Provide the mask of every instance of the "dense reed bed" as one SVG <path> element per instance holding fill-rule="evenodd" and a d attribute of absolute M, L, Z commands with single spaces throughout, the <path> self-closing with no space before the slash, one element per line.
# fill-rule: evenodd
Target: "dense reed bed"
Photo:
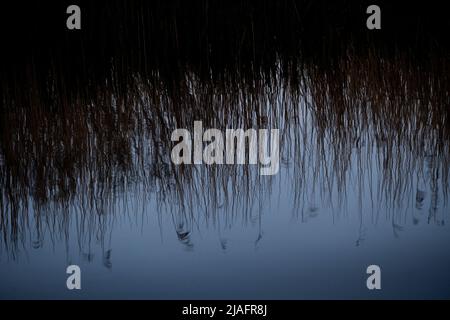
<path fill-rule="evenodd" d="M 281 132 L 281 156 L 285 182 L 292 186 L 292 208 L 300 213 L 309 195 L 319 193 L 324 200 L 344 204 L 350 181 L 357 184 L 361 200 L 369 192 L 375 207 L 401 208 L 411 194 L 423 192 L 416 184 L 421 178 L 434 192 L 434 207 L 430 208 L 428 221 L 443 222 L 436 214 L 439 205 L 446 204 L 449 185 L 450 90 L 450 63 L 448 47 L 439 28 L 446 24 L 422 12 L 420 23 L 413 7 L 410 15 L 386 2 L 386 27 L 396 30 L 369 34 L 365 28 L 365 3 L 319 4 L 315 1 L 238 1 L 226 4 L 204 0 L 187 5 L 184 1 L 161 2 L 113 1 L 92 3 L 79 1 L 83 11 L 83 28 L 78 34 L 64 30 L 64 3 L 36 7 L 17 30 L 17 34 L 4 37 L 11 43 L 3 53 L 1 66 L 0 173 L 0 230 L 3 248 L 12 250 L 25 241 L 30 228 L 41 235 L 46 228 L 57 238 L 67 235 L 69 221 L 76 220 L 80 243 L 94 234 L 104 235 L 113 215 L 124 214 L 128 196 L 143 204 L 156 201 L 162 212 L 173 214 L 179 240 L 186 242 L 194 216 L 214 221 L 222 214 L 230 221 L 245 221 L 262 207 L 265 196 L 274 192 L 276 177 L 262 177 L 250 166 L 174 166 L 170 160 L 171 132 L 176 128 L 192 128 L 194 121 L 201 120 L 206 128 L 279 128 Z M 402 14 L 395 23 L 391 12 Z M 14 14 L 2 21 L 17 21 Z M 33 23 L 43 28 L 29 29 Z M 40 12 L 45 21 L 36 20 Z"/>

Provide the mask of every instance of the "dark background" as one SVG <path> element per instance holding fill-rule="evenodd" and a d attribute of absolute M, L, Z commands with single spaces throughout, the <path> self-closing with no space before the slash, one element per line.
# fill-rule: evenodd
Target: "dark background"
<path fill-rule="evenodd" d="M 280 58 L 295 64 L 311 62 L 324 69 L 333 69 L 335 61 L 351 47 L 354 52 L 364 52 L 373 47 L 389 56 L 402 52 L 419 64 L 426 63 L 430 54 L 442 51 L 448 56 L 448 32 L 450 24 L 444 2 L 376 1 L 382 11 L 382 30 L 369 31 L 366 27 L 366 9 L 373 1 L 309 1 L 305 0 L 259 1 L 144 1 L 132 0 L 80 1 L 26 1 L 2 2 L 0 12 L 0 36 L 2 43 L 0 57 L 0 82 L 4 92 L 22 91 L 29 87 L 27 83 L 32 74 L 38 84 L 45 84 L 55 74 L 63 80 L 66 93 L 69 97 L 72 91 L 86 90 L 104 82 L 113 69 L 123 79 L 136 71 L 143 75 L 156 71 L 170 83 L 176 82 L 188 66 L 202 77 L 218 76 L 226 72 L 239 70 L 243 74 L 250 74 L 252 78 L 256 70 L 269 68 Z M 81 6 L 82 30 L 67 30 L 66 25 L 66 9 L 71 3 Z"/>

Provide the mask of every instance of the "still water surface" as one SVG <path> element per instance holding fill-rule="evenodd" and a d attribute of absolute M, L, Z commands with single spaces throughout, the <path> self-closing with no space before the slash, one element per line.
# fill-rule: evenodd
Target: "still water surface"
<path fill-rule="evenodd" d="M 298 110 L 295 123 L 292 114 L 268 113 L 266 127 L 278 122 L 284 131 L 280 173 L 272 177 L 259 176 L 256 166 L 213 167 L 198 165 L 181 169 L 169 163 L 167 148 L 157 157 L 151 157 L 159 149 L 143 129 L 128 133 L 127 142 L 142 140 L 130 153 L 130 158 L 120 166 L 121 160 L 112 160 L 112 165 L 95 155 L 96 141 L 94 129 L 88 129 L 85 138 L 93 143 L 80 150 L 94 169 L 66 170 L 61 175 L 73 175 L 74 189 L 68 188 L 70 196 L 58 195 L 65 187 L 48 181 L 46 201 L 39 198 L 37 186 L 15 186 L 26 195 L 18 197 L 19 209 L 13 211 L 14 182 L 3 180 L 2 216 L 5 224 L 0 259 L 0 298 L 122 298 L 155 299 L 288 299 L 321 298 L 450 298 L 450 233 L 448 222 L 449 205 L 446 199 L 448 180 L 442 179 L 448 172 L 448 141 L 444 141 L 444 152 L 430 152 L 439 140 L 410 117 L 405 136 L 390 140 L 377 137 L 380 116 L 369 112 L 364 116 L 358 106 L 345 117 L 364 123 L 361 117 L 373 117 L 372 122 L 353 128 L 322 124 L 318 110 L 307 106 L 315 101 L 309 92 L 297 100 L 291 97 L 287 108 L 282 89 L 266 110 L 280 110 L 293 107 Z M 382 291 L 369 291 L 366 287 L 366 267 L 372 264 L 380 265 L 382 272 Z M 66 290 L 66 266 L 78 264 L 82 271 L 82 291 Z M 29 171 L 51 168 L 56 160 L 51 153 L 41 155 L 35 150 L 34 166 Z M 131 111 L 138 114 L 153 107 L 146 104 L 147 93 L 138 90 L 141 102 Z M 3 172 L 14 172 L 14 166 L 2 160 Z M 112 174 L 104 179 L 102 169 L 109 165 Z M 384 134 L 397 134 L 385 122 Z M 118 118 L 120 112 L 113 97 L 111 104 Z M 106 160 L 126 152 L 119 148 L 112 156 L 106 155 Z M 410 133 L 418 128 L 425 133 L 417 137 Z M 36 139 L 32 144 L 39 147 L 43 141 Z M 98 163 L 92 165 L 90 158 L 98 159 Z M 422 106 L 420 101 L 410 108 Z M 192 99 L 202 99 L 191 93 Z M 90 182 L 89 175 L 97 177 Z"/>

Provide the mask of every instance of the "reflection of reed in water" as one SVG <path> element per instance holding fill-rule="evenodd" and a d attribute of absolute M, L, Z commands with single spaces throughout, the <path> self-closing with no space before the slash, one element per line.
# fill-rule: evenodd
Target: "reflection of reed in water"
<path fill-rule="evenodd" d="M 155 199 L 162 211 L 172 213 L 177 238 L 190 249 L 192 245 L 191 236 L 198 216 L 214 224 L 230 225 L 238 218 L 245 222 L 258 220 L 265 202 L 275 189 L 277 180 L 292 187 L 292 207 L 306 220 L 319 215 L 318 201 L 338 204 L 342 214 L 348 198 L 357 196 L 362 204 L 368 197 L 378 213 L 399 211 L 413 194 L 418 208 L 428 212 L 427 221 L 443 223 L 437 207 L 445 205 L 449 183 L 449 63 L 446 49 L 430 45 L 434 39 L 422 34 L 414 34 L 429 47 L 410 54 L 402 42 L 390 49 L 378 49 L 365 34 L 337 35 L 328 30 L 350 30 L 353 19 L 330 18 L 322 11 L 322 19 L 283 2 L 230 5 L 177 10 L 183 2 L 168 6 L 155 2 L 165 14 L 158 18 L 150 14 L 145 19 L 138 4 L 122 7 L 119 1 L 114 3 L 122 14 L 110 29 L 94 24 L 98 15 L 87 15 L 83 23 L 93 33 L 64 34 L 64 45 L 53 47 L 60 34 L 38 35 L 44 46 L 35 41 L 33 50 L 22 50 L 19 55 L 9 54 L 1 65 L 0 172 L 0 227 L 3 247 L 13 249 L 32 235 L 36 247 L 42 246 L 44 230 L 50 230 L 54 241 L 68 237 L 70 221 L 75 221 L 80 247 L 88 260 L 93 258 L 88 248 L 93 238 L 99 238 L 105 247 L 104 264 L 111 265 L 107 231 L 115 216 L 134 211 Z M 247 166 L 175 166 L 170 162 L 171 134 L 175 128 L 191 128 L 195 120 L 201 120 L 207 128 L 279 128 L 281 135 L 281 158 L 284 169 L 277 177 L 261 177 L 254 168 Z M 400 214 L 389 216 L 395 226 L 401 223 Z M 133 210 L 128 207 L 129 198 L 137 205 Z M 424 208 L 424 199 L 430 196 L 429 208 Z M 349 194 L 352 184 L 359 194 Z M 339 6 L 336 10 L 347 10 L 349 6 Z M 211 12 L 217 13 L 215 19 L 209 19 Z M 200 15 L 201 19 L 185 19 L 189 17 Z"/>
<path fill-rule="evenodd" d="M 386 60 L 370 52 L 367 56 L 348 55 L 341 59 L 335 70 L 321 70 L 313 65 L 292 66 L 286 74 L 280 61 L 271 74 L 257 73 L 251 83 L 239 75 L 224 75 L 221 82 L 199 80 L 195 72 L 187 72 L 170 91 L 157 75 L 149 79 L 136 75 L 126 84 L 127 94 L 122 96 L 107 84 L 88 100 L 80 97 L 62 104 L 58 110 L 51 110 L 36 96 L 31 96 L 33 104 L 29 106 L 16 105 L 13 96 L 6 97 L 1 126 L 1 227 L 4 246 L 12 245 L 25 236 L 31 213 L 39 237 L 42 228 L 49 227 L 64 234 L 67 222 L 75 216 L 82 242 L 106 227 L 107 216 L 121 207 L 116 204 L 127 195 L 141 195 L 143 203 L 154 193 L 159 204 L 175 214 L 174 225 L 180 241 L 190 246 L 191 218 L 201 212 L 206 219 L 233 221 L 238 214 L 246 220 L 271 192 L 273 178 L 262 177 L 249 166 L 174 166 L 170 160 L 171 143 L 170 135 L 173 128 L 191 128 L 195 119 L 200 119 L 211 128 L 280 128 L 282 163 L 288 173 L 284 182 L 292 185 L 295 208 L 303 208 L 316 193 L 332 202 L 336 194 L 339 203 L 344 203 L 347 196 L 349 180 L 357 183 L 360 200 L 370 192 L 372 203 L 400 209 L 414 192 L 416 176 L 426 180 L 432 191 L 428 220 L 441 219 L 436 217 L 440 191 L 446 197 L 448 190 L 449 131 L 448 120 L 448 93 L 445 89 L 449 73 L 435 59 L 431 63 L 431 70 L 420 70 L 409 64 L 405 56 Z M 416 199 L 420 208 L 425 191 L 417 191 Z M 317 208 L 313 204 L 305 211 L 310 216 L 317 214 Z"/>

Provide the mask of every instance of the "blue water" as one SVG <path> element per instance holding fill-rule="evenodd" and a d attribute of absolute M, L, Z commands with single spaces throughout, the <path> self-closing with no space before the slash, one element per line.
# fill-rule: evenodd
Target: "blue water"
<path fill-rule="evenodd" d="M 102 216 L 94 216 L 91 231 L 88 222 L 80 223 L 82 215 L 75 210 L 69 214 L 69 225 L 64 232 L 56 232 L 54 226 L 48 225 L 43 228 L 42 242 L 35 250 L 32 245 L 35 234 L 32 227 L 26 242 L 13 253 L 3 250 L 0 263 L 0 298 L 55 298 L 72 299 L 85 298 L 190 299 L 262 299 L 433 298 L 450 298 L 450 263 L 448 215 L 448 205 L 442 200 L 429 221 L 432 204 L 432 194 L 426 188 L 422 206 L 416 207 L 416 193 L 405 192 L 399 207 L 388 206 L 389 200 L 373 201 L 377 197 L 362 189 L 355 179 L 347 181 L 345 200 L 339 192 L 320 195 L 309 179 L 300 205 L 294 205 L 293 169 L 285 166 L 271 183 L 271 189 L 260 193 L 257 188 L 249 192 L 257 197 L 246 210 L 242 204 L 233 209 L 223 208 L 209 213 L 194 209 L 192 214 L 183 215 L 174 204 L 159 205 L 154 195 L 143 197 L 139 192 L 117 199 L 114 210 Z M 82 272 L 82 290 L 69 291 L 66 287 L 66 267 L 71 264 L 80 265 Z M 368 290 L 366 286 L 366 268 L 373 263 L 381 267 L 381 290 Z M 177 228 L 188 230 L 189 235 L 185 238 L 177 236 Z M 377 186 L 378 174 L 374 164 L 372 168 L 373 184 Z M 417 184 L 417 178 L 412 176 L 411 184 Z M 81 233 L 81 224 L 87 228 Z"/>

